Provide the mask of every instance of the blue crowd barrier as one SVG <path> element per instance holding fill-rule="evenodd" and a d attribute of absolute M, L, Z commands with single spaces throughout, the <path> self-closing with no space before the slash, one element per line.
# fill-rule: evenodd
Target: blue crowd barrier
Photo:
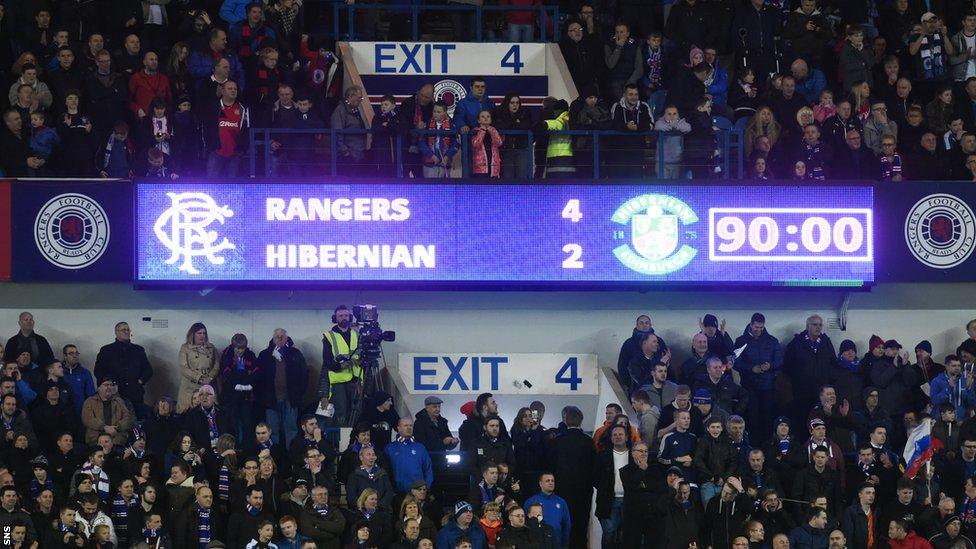
<path fill-rule="evenodd" d="M 608 159 L 616 152 L 632 152 L 636 160 L 648 159 L 648 151 L 653 151 L 654 171 L 640 161 L 635 164 L 645 168 L 639 178 L 664 178 L 663 148 L 656 146 L 657 137 L 669 133 L 654 131 L 639 133 L 604 130 L 566 130 L 548 132 L 547 136 L 569 136 L 573 138 L 588 138 L 593 145 L 582 149 L 574 148 L 574 160 L 589 171 L 580 177 L 600 179 L 607 177 L 607 169 L 619 165 Z M 324 158 L 319 154 L 308 155 L 320 160 L 327 160 L 328 169 L 315 171 L 319 174 L 340 175 L 341 164 L 337 141 L 337 136 L 350 135 L 369 136 L 373 131 L 366 129 L 326 129 L 250 128 L 250 150 L 248 156 L 248 173 L 250 177 L 264 177 L 279 176 L 273 170 L 278 163 L 270 144 L 288 135 L 311 134 L 327 137 L 327 144 L 319 149 L 330 153 Z M 741 179 L 743 175 L 743 159 L 742 132 L 725 121 L 716 120 L 716 156 L 712 165 L 718 168 L 720 179 Z M 411 145 L 406 139 L 442 135 L 454 137 L 459 140 L 461 178 L 470 177 L 470 140 L 456 131 L 430 130 L 413 130 L 408 134 L 397 134 L 392 149 L 394 175 L 398 178 L 410 177 L 404 153 Z M 533 132 L 522 130 L 499 130 L 500 135 L 524 138 L 526 145 L 522 152 L 534 159 L 536 141 Z M 622 137 L 639 138 L 645 137 L 644 147 L 616 149 L 612 138 Z M 365 158 L 362 163 L 366 170 L 352 175 L 368 176 L 367 170 L 377 168 L 376 164 Z M 528 173 L 517 174 L 519 179 L 534 179 L 530 160 Z"/>

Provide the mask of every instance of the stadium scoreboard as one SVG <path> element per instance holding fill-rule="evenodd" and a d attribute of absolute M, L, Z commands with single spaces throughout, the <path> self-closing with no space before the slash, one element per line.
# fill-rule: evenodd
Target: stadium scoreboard
<path fill-rule="evenodd" d="M 165 283 L 358 281 L 384 283 L 415 282 L 422 286 L 467 284 L 564 286 L 641 285 L 653 283 L 858 286 L 874 282 L 873 188 L 849 186 L 796 186 L 479 184 L 289 183 L 259 180 L 255 182 L 215 183 L 201 181 L 139 182 L 136 189 L 136 281 Z"/>

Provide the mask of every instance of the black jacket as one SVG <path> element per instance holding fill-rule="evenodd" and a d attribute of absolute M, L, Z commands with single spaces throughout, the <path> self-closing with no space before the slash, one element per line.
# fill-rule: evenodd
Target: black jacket
<path fill-rule="evenodd" d="M 588 436 L 580 429 L 567 429 L 565 433 L 555 438 L 550 448 L 550 462 L 556 481 L 557 493 L 564 498 L 566 494 L 586 493 L 588 498 L 593 486 L 593 475 L 595 460 L 595 452 L 592 438 Z"/>
<path fill-rule="evenodd" d="M 0 130 L 0 170 L 1 168 L 7 177 L 23 177 L 28 175 L 27 158 L 33 156 L 27 139 L 23 139 L 4 126 Z M 7 352 L 5 347 L 5 362 L 11 362 L 6 357 Z"/>
<path fill-rule="evenodd" d="M 200 514 L 195 503 L 191 503 L 181 514 L 175 525 L 167 525 L 170 532 L 173 532 L 174 547 L 195 547 L 199 545 L 198 539 L 200 520 Z M 215 508 L 211 508 L 210 523 L 211 539 L 224 539 L 226 525 L 220 512 Z"/>
<path fill-rule="evenodd" d="M 339 549 L 346 522 L 345 517 L 339 508 L 332 506 L 324 516 L 320 514 L 310 505 L 302 511 L 300 519 L 300 533 L 314 540 L 320 549 Z"/>
<path fill-rule="evenodd" d="M 794 398 L 804 403 L 811 405 L 817 400 L 817 395 L 820 387 L 829 381 L 831 370 L 837 355 L 833 344 L 826 334 L 821 334 L 819 346 L 815 348 L 806 341 L 807 331 L 805 330 L 800 333 L 796 334 L 787 347 L 784 354 L 784 370 L 792 381 Z"/>
<path fill-rule="evenodd" d="M 232 514 L 228 522 L 226 539 L 228 548 L 234 548 L 243 547 L 253 539 L 257 538 L 258 525 L 265 520 L 271 521 L 273 524 L 275 520 L 272 514 L 265 507 L 255 514 L 250 513 L 246 511 Z"/>
<path fill-rule="evenodd" d="M 309 371 L 304 355 L 293 343 L 289 336 L 286 346 L 279 353 L 285 366 L 288 403 L 297 408 L 301 408 L 306 387 L 308 383 Z M 275 346 L 272 339 L 267 348 L 261 351 L 257 359 L 261 387 L 268 389 L 256 391 L 256 403 L 266 408 L 273 408 L 276 404 L 274 382 L 276 374 L 277 362 L 274 356 Z"/>
<path fill-rule="evenodd" d="M 593 47 L 593 42 L 584 38 L 575 43 L 568 35 L 564 35 L 559 42 L 559 47 L 577 90 L 582 90 L 587 87 L 599 83 L 599 78 L 603 65 L 602 52 Z"/>
<path fill-rule="evenodd" d="M 605 519 L 610 518 L 614 497 L 614 489 L 615 477 L 613 448 L 611 447 L 597 454 L 594 472 L 594 486 L 596 490 L 596 505 L 595 514 L 597 518 Z M 628 449 L 627 454 L 628 464 L 633 463 Z"/>
<path fill-rule="evenodd" d="M 877 158 L 870 149 L 863 145 L 856 150 L 852 150 L 845 144 L 842 149 L 837 149 L 837 153 L 834 157 L 835 161 L 831 170 L 832 178 L 839 180 L 875 180 L 880 178 L 880 165 Z"/>
<path fill-rule="evenodd" d="M 720 494 L 709 500 L 705 511 L 702 532 L 704 540 L 703 546 L 720 547 L 731 547 L 734 537 L 742 531 L 741 525 L 752 512 L 752 505 L 749 497 L 744 494 L 739 494 L 730 502 L 723 502 Z"/>
<path fill-rule="evenodd" d="M 27 352 L 31 354 L 32 362 L 42 367 L 50 364 L 55 361 L 54 355 L 51 347 L 46 338 L 34 332 L 30 337 L 24 338 L 19 332 L 8 339 L 4 348 L 3 359 L 5 363 L 16 362 L 19 355 L 23 352 Z M 34 340 L 36 345 L 37 351 L 33 351 L 30 339 Z"/>
<path fill-rule="evenodd" d="M 199 405 L 188 410 L 184 415 L 184 428 L 191 436 L 197 447 L 202 448 L 209 448 L 211 445 L 211 440 L 207 418 Z M 226 412 L 215 404 L 215 420 L 217 425 L 218 435 L 231 433 L 233 422 Z"/>
<path fill-rule="evenodd" d="M 453 436 L 448 426 L 447 419 L 440 415 L 435 422 L 425 410 L 421 410 L 415 415 L 414 430 L 414 440 L 424 446 L 428 452 L 443 452 L 450 449 L 443 443 L 443 439 L 449 437 Z"/>
<path fill-rule="evenodd" d="M 664 36 L 678 45 L 681 57 L 694 46 L 701 48 L 716 47 L 717 28 L 720 23 L 714 19 L 711 4 L 699 0 L 693 6 L 682 0 L 674 2 L 664 28 Z"/>
<path fill-rule="evenodd" d="M 691 505 L 686 510 L 676 501 L 674 491 L 670 490 L 659 501 L 657 506 L 659 518 L 658 524 L 662 527 L 659 546 L 663 549 L 687 549 L 691 541 L 699 539 L 703 522 L 702 511 L 696 497 L 691 496 Z"/>
<path fill-rule="evenodd" d="M 496 549 L 541 549 L 543 546 L 540 540 L 533 536 L 531 529 L 526 526 L 519 528 L 507 526 L 498 532 L 496 539 Z"/>
<path fill-rule="evenodd" d="M 469 461 L 472 471 L 476 478 L 481 475 L 480 470 L 483 464 L 490 462 L 497 464 L 502 463 L 508 464 L 510 468 L 510 474 L 517 475 L 516 465 L 516 461 L 511 441 L 508 437 L 500 436 L 493 440 L 484 435 L 475 440 L 473 445 L 469 452 L 470 456 Z"/>
<path fill-rule="evenodd" d="M 95 362 L 94 372 L 96 380 L 105 375 L 111 375 L 117 380 L 119 394 L 125 398 L 135 403 L 144 403 L 144 385 L 153 376 L 153 369 L 148 360 L 147 354 L 142 346 L 129 342 L 116 341 L 102 347 L 99 351 Z"/>

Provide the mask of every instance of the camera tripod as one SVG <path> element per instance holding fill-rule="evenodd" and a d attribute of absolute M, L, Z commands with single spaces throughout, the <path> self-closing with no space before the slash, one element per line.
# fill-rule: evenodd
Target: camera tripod
<path fill-rule="evenodd" d="M 363 378 L 359 384 L 356 392 L 356 396 L 349 424 L 349 425 L 354 428 L 362 415 L 366 402 L 374 395 L 378 392 L 385 391 L 385 385 L 379 371 L 379 360 L 375 358 L 373 359 L 364 359 L 361 364 Z"/>

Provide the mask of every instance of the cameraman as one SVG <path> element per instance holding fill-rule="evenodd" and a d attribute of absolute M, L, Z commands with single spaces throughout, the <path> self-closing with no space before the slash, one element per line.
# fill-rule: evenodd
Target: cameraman
<path fill-rule="evenodd" d="M 330 400 L 334 406 L 336 423 L 340 426 L 346 426 L 356 394 L 357 383 L 362 379 L 362 371 L 359 354 L 359 333 L 352 329 L 352 313 L 346 305 L 340 305 L 334 311 L 332 318 L 334 324 L 330 330 L 323 333 L 323 367 L 319 385 L 319 397 L 325 407 Z M 342 361 L 336 358 L 342 356 Z"/>

